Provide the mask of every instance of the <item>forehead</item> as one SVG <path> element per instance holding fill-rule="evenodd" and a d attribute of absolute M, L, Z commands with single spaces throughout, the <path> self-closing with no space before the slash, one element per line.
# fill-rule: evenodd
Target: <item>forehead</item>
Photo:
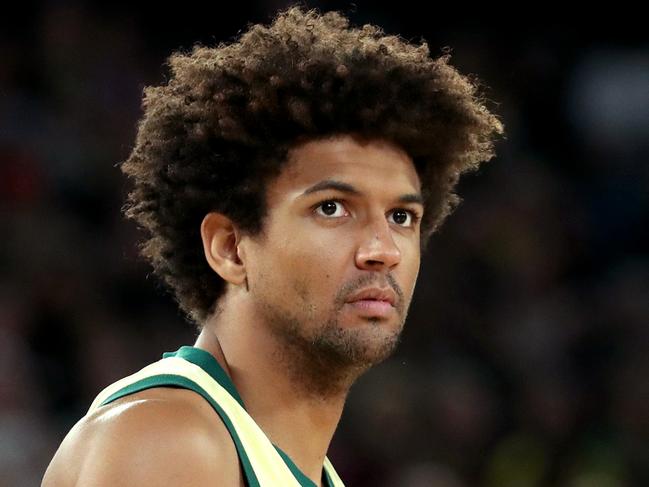
<path fill-rule="evenodd" d="M 391 193 L 420 192 L 420 181 L 413 162 L 409 155 L 396 145 L 381 139 L 366 141 L 347 135 L 340 135 L 334 137 L 304 142 L 292 149 L 289 153 L 287 162 L 279 176 L 268 188 L 270 198 L 284 196 L 323 180 L 332 179 L 343 181 L 368 190 L 377 189 Z"/>

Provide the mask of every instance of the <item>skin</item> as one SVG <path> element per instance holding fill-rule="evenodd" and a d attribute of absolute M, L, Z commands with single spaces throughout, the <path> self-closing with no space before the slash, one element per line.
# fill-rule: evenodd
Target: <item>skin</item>
<path fill-rule="evenodd" d="M 388 357 L 395 349 L 407 315 L 420 265 L 420 224 L 411 217 L 424 211 L 420 202 L 399 202 L 400 195 L 420 195 L 420 181 L 411 158 L 403 150 L 383 140 L 364 141 L 349 134 L 300 144 L 293 149 L 281 174 L 267 185 L 268 214 L 262 235 L 253 238 L 240 232 L 235 223 L 222 214 L 210 213 L 202 221 L 201 234 L 206 260 L 215 273 L 226 281 L 226 291 L 219 301 L 217 311 L 205 324 L 194 345 L 211 353 L 231 377 L 249 412 L 272 442 L 281 448 L 316 485 L 321 485 L 322 464 L 343 409 L 350 386 L 364 371 Z M 241 471 L 230 435 L 205 400 L 191 391 L 157 388 L 127 396 L 83 419 L 68 434 L 47 471 L 43 485 L 159 485 L 173 478 L 185 485 L 243 485 Z M 353 293 L 367 287 L 391 288 L 396 296 L 395 306 L 385 318 L 346 303 Z M 304 194 L 307 189 L 325 180 L 336 180 L 354 186 L 360 195 L 330 189 Z M 174 465 L 192 466 L 178 470 Z"/>

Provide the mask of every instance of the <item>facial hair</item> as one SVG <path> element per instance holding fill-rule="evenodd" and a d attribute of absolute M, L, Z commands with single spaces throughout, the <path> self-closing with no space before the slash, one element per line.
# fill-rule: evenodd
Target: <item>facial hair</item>
<path fill-rule="evenodd" d="M 345 394 L 357 378 L 370 368 L 388 358 L 397 348 L 405 319 L 402 295 L 397 285 L 391 286 L 396 290 L 399 297 L 396 307 L 399 318 L 398 326 L 388 325 L 382 320 L 375 318 L 358 317 L 367 322 L 357 326 L 344 326 L 339 323 L 339 316 L 345 303 L 344 298 L 351 293 L 344 288 L 335 300 L 333 308 L 327 314 L 318 316 L 316 307 L 309 303 L 306 287 L 298 285 L 297 293 L 302 299 L 290 309 L 285 309 L 271 301 L 264 300 L 257 303 L 266 323 L 276 340 L 277 345 L 274 359 L 287 370 L 292 380 L 304 394 L 321 399 Z M 371 282 L 356 283 L 353 289 L 368 286 Z"/>

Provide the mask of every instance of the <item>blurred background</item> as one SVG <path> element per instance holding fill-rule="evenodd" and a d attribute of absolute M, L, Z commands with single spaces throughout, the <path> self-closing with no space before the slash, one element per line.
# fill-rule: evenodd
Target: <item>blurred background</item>
<path fill-rule="evenodd" d="M 404 1 L 304 2 L 311 7 L 342 10 L 356 24 L 373 23 L 414 42 L 426 39 L 434 57 L 450 46 L 453 65 L 480 78 L 506 127 L 508 139 L 497 146 L 497 157 L 463 179 L 458 189 L 464 201 L 432 241 L 424 259 L 401 346 L 395 356 L 363 377 L 353 388 L 329 455 L 349 487 L 530 487 L 543 486 L 598 487 L 649 486 L 649 34 L 641 16 L 626 9 L 570 15 L 540 3 L 521 10 L 476 9 L 463 4 L 436 6 Z M 104 6 L 82 1 L 25 2 L 4 13 L 0 26 L 0 486 L 36 486 L 63 437 L 103 387 L 195 339 L 195 334 L 136 253 L 137 229 L 119 214 L 128 187 L 117 166 L 133 145 L 143 86 L 165 82 L 165 61 L 174 49 L 232 40 L 248 23 L 269 22 L 274 12 L 290 4 L 283 1 L 181 4 L 112 2 Z"/>

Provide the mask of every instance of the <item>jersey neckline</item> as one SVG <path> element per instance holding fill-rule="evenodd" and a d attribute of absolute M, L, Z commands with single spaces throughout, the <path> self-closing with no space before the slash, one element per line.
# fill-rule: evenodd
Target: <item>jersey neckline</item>
<path fill-rule="evenodd" d="M 192 346 L 184 345 L 174 352 L 164 352 L 162 358 L 177 357 L 186 360 L 202 368 L 236 400 L 245 411 L 246 409 L 244 403 L 234 384 L 220 364 L 212 354 L 205 350 Z M 272 444 L 301 485 L 311 487 L 317 487 L 315 483 L 301 471 L 288 455 L 276 445 Z M 323 474 L 324 486 L 332 486 L 333 482 L 323 465 Z"/>
<path fill-rule="evenodd" d="M 244 410 L 246 409 L 242 399 L 232 381 L 225 371 L 213 355 L 205 350 L 191 346 L 182 346 L 175 352 L 167 352 L 163 353 L 163 358 L 176 357 L 184 359 L 200 367 L 204 370 L 218 383 L 227 390 L 230 395 L 239 403 Z"/>

